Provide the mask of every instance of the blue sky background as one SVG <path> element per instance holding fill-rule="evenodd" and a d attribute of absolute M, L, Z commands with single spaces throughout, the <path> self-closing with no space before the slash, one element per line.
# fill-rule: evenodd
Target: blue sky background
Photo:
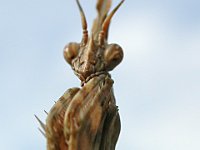
<path fill-rule="evenodd" d="M 126 0 L 124 4 L 120 9 L 113 19 L 109 36 L 109 42 L 119 43 L 123 48 L 125 56 L 123 62 L 111 73 L 115 82 L 114 87 L 116 99 L 119 106 L 122 124 L 122 129 L 116 150 L 200 150 L 200 114 L 200 0 L 171 0 L 165 1 L 155 0 L 149 1 L 143 0 L 137 1 Z M 46 117 L 43 109 L 48 111 L 54 103 L 68 88 L 81 85 L 79 81 L 63 58 L 62 53 L 63 48 L 69 41 L 81 41 L 81 28 L 79 12 L 76 5 L 75 0 L 34 0 L 30 1 L 24 0 L 0 0 L 0 100 L 1 104 L 0 115 L 0 149 L 5 150 L 41 150 L 45 149 L 45 140 L 37 129 L 38 124 L 33 115 L 36 114 L 44 121 Z M 84 8 L 90 29 L 93 19 L 96 15 L 95 8 L 95 1 L 89 0 L 80 0 Z M 112 5 L 115 6 L 119 1 L 115 0 Z"/>

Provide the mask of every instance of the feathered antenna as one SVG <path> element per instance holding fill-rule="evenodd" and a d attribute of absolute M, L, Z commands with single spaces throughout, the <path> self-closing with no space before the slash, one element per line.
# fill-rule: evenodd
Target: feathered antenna
<path fill-rule="evenodd" d="M 80 4 L 79 0 L 76 0 L 80 13 L 81 17 L 82 25 L 83 33 L 82 42 L 84 45 L 87 44 L 88 37 L 87 24 L 86 18 L 83 10 Z"/>
<path fill-rule="evenodd" d="M 106 18 L 103 23 L 102 25 L 102 29 L 100 33 L 99 34 L 99 42 L 101 46 L 104 42 L 105 37 L 108 33 L 107 34 L 109 26 L 109 25 L 112 18 L 115 13 L 125 0 L 122 0 L 113 10 Z"/>

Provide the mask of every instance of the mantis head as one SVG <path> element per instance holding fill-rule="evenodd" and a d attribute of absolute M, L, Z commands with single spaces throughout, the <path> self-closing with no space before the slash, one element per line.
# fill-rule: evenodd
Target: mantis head
<path fill-rule="evenodd" d="M 103 21 L 101 25 L 101 29 L 96 33 L 91 33 L 90 37 L 88 35 L 86 18 L 82 8 L 78 0 L 76 0 L 80 12 L 82 23 L 83 35 L 82 40 L 80 43 L 76 42 L 71 42 L 65 46 L 64 51 L 64 57 L 66 61 L 70 64 L 75 73 L 80 79 L 81 81 L 85 81 L 86 79 L 87 78 L 94 74 L 98 73 L 105 72 L 105 73 L 112 70 L 122 61 L 123 57 L 123 51 L 121 47 L 117 44 L 108 44 L 107 39 L 108 30 L 111 19 L 114 14 L 124 1 L 124 0 L 121 1 L 114 9 Z"/>

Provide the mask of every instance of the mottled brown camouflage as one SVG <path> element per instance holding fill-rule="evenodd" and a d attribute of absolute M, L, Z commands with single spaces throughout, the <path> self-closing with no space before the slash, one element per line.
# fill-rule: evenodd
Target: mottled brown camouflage
<path fill-rule="evenodd" d="M 72 42 L 67 45 L 64 49 L 64 56 L 66 60 L 71 66 L 77 76 L 78 76 L 82 83 L 80 88 L 72 88 L 66 91 L 62 97 L 57 101 L 48 114 L 45 125 L 37 118 L 42 126 L 47 142 L 47 149 L 50 150 L 114 150 L 120 131 L 120 120 L 113 92 L 113 87 L 112 89 L 113 81 L 108 72 L 115 68 L 121 61 L 123 57 L 123 52 L 121 47 L 117 44 L 108 44 L 107 42 L 109 25 L 112 17 L 122 3 L 123 1 L 108 15 L 107 14 L 111 5 L 111 0 L 97 0 L 97 7 L 98 15 L 94 22 L 91 35 L 88 37 L 87 24 L 85 15 L 78 0 L 75 2 L 77 2 L 80 12 L 82 21 L 83 35 L 82 41 L 80 43 Z"/>

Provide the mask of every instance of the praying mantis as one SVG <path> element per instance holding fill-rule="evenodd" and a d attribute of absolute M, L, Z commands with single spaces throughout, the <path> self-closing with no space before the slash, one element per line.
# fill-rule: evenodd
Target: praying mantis
<path fill-rule="evenodd" d="M 47 140 L 47 149 L 50 150 L 114 150 L 118 139 L 121 127 L 119 114 L 113 91 L 113 84 L 114 82 L 111 78 L 109 71 L 113 70 L 123 59 L 123 51 L 120 45 L 116 44 L 110 44 L 107 42 L 109 25 L 112 18 L 115 13 L 125 0 L 123 0 L 108 14 L 111 4 L 111 0 L 97 0 L 97 4 L 96 6 L 98 14 L 97 18 L 94 21 L 91 33 L 88 36 L 87 23 L 86 18 L 83 10 L 80 4 L 79 0 L 76 0 L 80 13 L 83 33 L 81 42 L 72 42 L 66 45 L 64 49 L 64 57 L 67 62 L 81 81 L 81 87 L 70 88 L 64 93 L 54 105 L 49 112 L 45 124 L 36 116 L 44 131 L 43 133 Z"/>

